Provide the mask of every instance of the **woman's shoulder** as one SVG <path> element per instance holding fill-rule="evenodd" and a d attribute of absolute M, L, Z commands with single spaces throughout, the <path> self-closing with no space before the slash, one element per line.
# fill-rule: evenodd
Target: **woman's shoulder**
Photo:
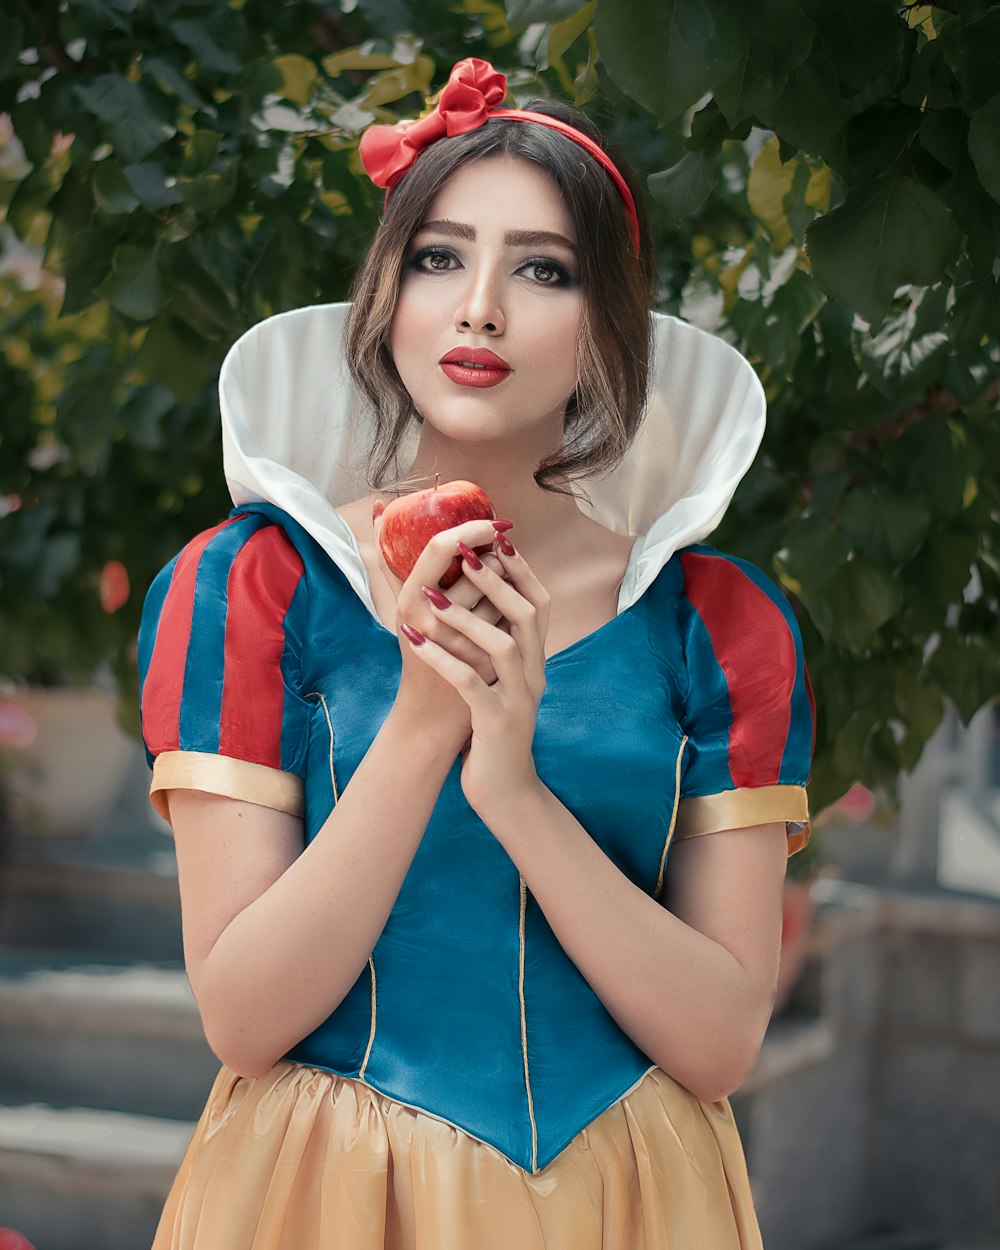
<path fill-rule="evenodd" d="M 704 544 L 683 547 L 672 559 L 679 571 L 683 598 L 697 612 L 711 618 L 760 625 L 770 617 L 793 623 L 794 615 L 790 602 L 777 582 L 753 562 Z"/>
<path fill-rule="evenodd" d="M 195 534 L 161 569 L 150 590 L 159 587 L 163 593 L 180 577 L 193 575 L 204 585 L 217 584 L 223 590 L 233 577 L 255 576 L 267 584 L 292 577 L 301 578 L 311 560 L 315 541 L 283 510 L 265 503 L 236 506 L 224 520 Z"/>

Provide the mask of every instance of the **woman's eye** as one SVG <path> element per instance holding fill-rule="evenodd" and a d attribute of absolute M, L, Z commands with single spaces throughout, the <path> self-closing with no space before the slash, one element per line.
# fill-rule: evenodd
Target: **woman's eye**
<path fill-rule="evenodd" d="M 426 248 L 421 250 L 412 257 L 410 263 L 413 268 L 425 272 L 447 272 L 452 268 L 455 258 L 451 252 L 433 248 Z"/>
<path fill-rule="evenodd" d="M 565 268 L 557 263 L 544 260 L 533 260 L 526 263 L 522 270 L 533 281 L 541 285 L 548 285 L 559 286 L 572 284 L 573 280 L 571 276 Z"/>

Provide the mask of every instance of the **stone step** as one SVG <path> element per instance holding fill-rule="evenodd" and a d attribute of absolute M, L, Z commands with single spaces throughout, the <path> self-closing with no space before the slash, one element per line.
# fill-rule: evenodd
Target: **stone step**
<path fill-rule="evenodd" d="M 0 951 L 0 1098 L 84 1106 L 173 1118 L 197 1117 L 220 1065 L 205 1042 L 193 996 L 181 964 L 90 962 L 80 957 L 9 949 Z"/>
<path fill-rule="evenodd" d="M 8 946 L 62 948 L 97 954 L 127 953 L 130 957 L 155 961 L 183 959 L 179 895 L 175 868 L 170 857 L 157 872 L 147 867 L 108 863 L 25 857 L 8 862 L 3 875 L 3 895 L 0 910 L 0 943 Z"/>
<path fill-rule="evenodd" d="M 56 1108 L 42 1104 L 0 1104 L 0 1222 L 21 1231 L 40 1250 L 141 1250 L 151 1244 L 163 1203 L 194 1126 L 189 1122 L 76 1107 Z"/>
<path fill-rule="evenodd" d="M 183 959 L 175 850 L 169 829 L 153 810 L 147 798 L 149 775 L 140 745 L 136 744 L 121 795 L 102 827 L 89 836 L 57 837 L 23 829 L 15 830 L 0 861 L 0 943 L 25 947 L 67 948 L 80 952 L 114 954 L 155 961 Z"/>

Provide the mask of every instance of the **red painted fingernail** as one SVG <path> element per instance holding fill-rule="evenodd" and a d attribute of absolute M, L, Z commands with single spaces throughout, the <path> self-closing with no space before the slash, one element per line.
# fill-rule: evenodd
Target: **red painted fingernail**
<path fill-rule="evenodd" d="M 378 517 L 385 511 L 386 505 L 384 501 L 379 500 L 373 505 L 372 516 L 372 520 L 373 524 Z"/>
<path fill-rule="evenodd" d="M 498 532 L 497 540 L 497 544 L 502 554 L 506 556 L 510 557 L 515 555 L 515 549 L 511 543 L 504 534 Z"/>
<path fill-rule="evenodd" d="M 423 584 L 420 588 L 425 597 L 436 607 L 441 610 L 445 610 L 451 606 L 452 601 L 439 591 Z"/>
<path fill-rule="evenodd" d="M 425 643 L 426 639 L 421 633 L 403 621 L 399 626 L 400 630 L 414 645 L 419 646 Z"/>
<path fill-rule="evenodd" d="M 483 568 L 482 562 L 474 550 L 462 542 L 458 542 L 457 546 L 467 564 L 474 570 L 479 570 Z"/>
<path fill-rule="evenodd" d="M 502 533 L 511 529 L 515 525 L 512 521 L 504 519 L 496 519 L 491 521 L 491 525 L 498 534 Z"/>

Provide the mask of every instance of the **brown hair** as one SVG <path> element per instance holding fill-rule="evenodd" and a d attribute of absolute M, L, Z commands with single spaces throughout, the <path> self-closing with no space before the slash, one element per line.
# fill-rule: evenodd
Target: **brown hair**
<path fill-rule="evenodd" d="M 368 485 L 386 490 L 409 420 L 419 417 L 393 363 L 388 341 L 407 249 L 444 182 L 464 164 L 487 156 L 510 155 L 537 163 L 555 179 L 575 226 L 584 309 L 578 347 L 579 383 L 567 406 L 564 447 L 538 464 L 533 475 L 542 490 L 572 494 L 561 482 L 610 472 L 623 458 L 641 423 L 645 407 L 652 345 L 651 304 L 655 270 L 649 225 L 635 176 L 589 121 L 558 101 L 534 100 L 522 106 L 572 124 L 608 150 L 632 191 L 639 217 L 641 252 L 635 255 L 624 205 L 606 172 L 580 146 L 546 126 L 495 118 L 471 133 L 440 140 L 424 150 L 390 195 L 385 216 L 355 279 L 346 332 L 346 357 L 356 384 L 373 409 L 375 434 L 368 461 Z"/>

